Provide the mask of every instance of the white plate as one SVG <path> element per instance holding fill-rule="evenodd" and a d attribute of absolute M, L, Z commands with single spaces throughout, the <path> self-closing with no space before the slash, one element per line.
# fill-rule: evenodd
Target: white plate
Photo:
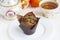
<path fill-rule="evenodd" d="M 52 25 L 49 21 L 48 19 L 41 18 L 39 21 L 39 22 L 37 26 L 36 32 L 32 35 L 28 35 L 24 34 L 22 30 L 21 29 L 20 27 L 19 29 L 19 24 L 17 20 L 11 24 L 10 25 L 8 29 L 8 36 L 13 40 L 41 40 L 39 39 L 44 40 L 48 37 L 51 36 L 53 30 L 53 26 Z M 14 24 L 14 25 L 13 26 L 13 24 Z"/>

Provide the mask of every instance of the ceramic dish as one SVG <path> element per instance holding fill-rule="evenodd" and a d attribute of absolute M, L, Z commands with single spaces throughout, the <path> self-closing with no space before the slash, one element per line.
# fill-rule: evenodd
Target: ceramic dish
<path fill-rule="evenodd" d="M 0 6 L 9 7 L 15 6 L 21 2 L 21 0 L 1 0 L 0 2 Z"/>
<path fill-rule="evenodd" d="M 35 33 L 31 35 L 27 35 L 23 33 L 23 31 L 19 28 L 19 24 L 17 20 L 13 23 L 9 25 L 11 26 L 8 27 L 8 36 L 13 40 L 18 40 L 16 39 L 21 40 L 40 40 L 41 39 L 42 40 L 50 37 L 53 31 L 53 27 L 49 20 L 47 19 L 42 18 L 39 22 Z M 14 25 L 13 26 L 13 24 L 14 24 Z"/>

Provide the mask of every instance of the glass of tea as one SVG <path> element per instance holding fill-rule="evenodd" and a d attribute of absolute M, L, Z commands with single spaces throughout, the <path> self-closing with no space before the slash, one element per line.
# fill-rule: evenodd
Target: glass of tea
<path fill-rule="evenodd" d="M 52 17 L 55 12 L 57 11 L 58 7 L 58 3 L 57 2 L 49 1 L 43 1 L 40 3 L 40 7 L 42 11 L 44 14 L 44 16 L 48 18 L 48 17 Z"/>

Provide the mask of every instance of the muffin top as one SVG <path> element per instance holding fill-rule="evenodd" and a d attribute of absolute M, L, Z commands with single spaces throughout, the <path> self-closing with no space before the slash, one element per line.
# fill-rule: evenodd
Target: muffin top
<path fill-rule="evenodd" d="M 31 12 L 27 13 L 24 17 L 24 20 L 27 25 L 35 25 L 37 23 L 37 19 L 35 15 L 34 16 L 33 12 Z"/>

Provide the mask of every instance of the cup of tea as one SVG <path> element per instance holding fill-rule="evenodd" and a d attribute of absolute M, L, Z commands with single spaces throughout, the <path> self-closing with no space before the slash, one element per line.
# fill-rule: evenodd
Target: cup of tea
<path fill-rule="evenodd" d="M 43 13 L 44 13 L 45 17 L 48 17 L 46 18 L 51 17 L 52 17 L 57 10 L 59 5 L 58 4 L 57 2 L 51 1 L 42 1 L 40 4 L 40 8 Z"/>

